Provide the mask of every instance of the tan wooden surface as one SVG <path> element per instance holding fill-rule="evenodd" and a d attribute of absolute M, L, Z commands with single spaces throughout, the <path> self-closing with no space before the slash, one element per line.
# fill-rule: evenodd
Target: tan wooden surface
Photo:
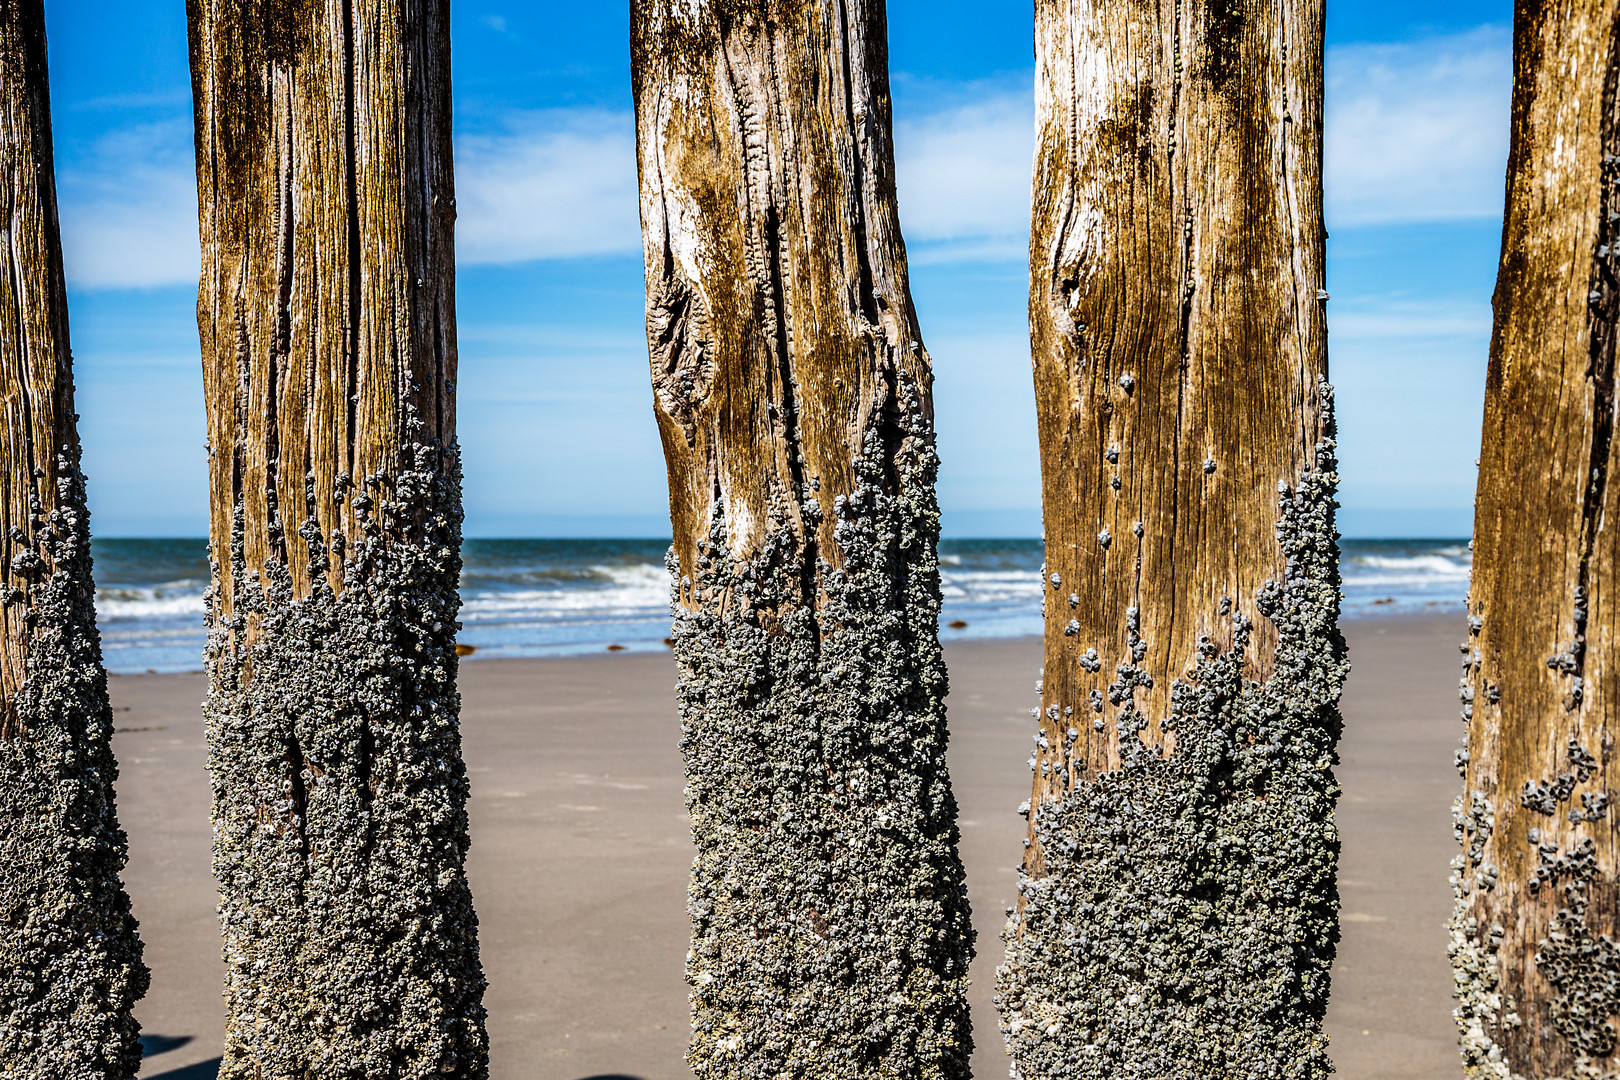
<path fill-rule="evenodd" d="M 1502 257 L 1496 292 L 1474 536 L 1475 554 L 1461 708 L 1469 716 L 1467 776 L 1457 819 L 1462 848 L 1453 939 L 1464 1040 L 1477 1076 L 1563 1077 L 1582 1067 L 1608 1076 L 1617 1068 L 1614 1018 L 1620 1007 L 1620 953 L 1610 941 L 1618 914 L 1615 814 L 1598 808 L 1610 796 L 1620 678 L 1615 659 L 1620 610 L 1616 595 L 1616 493 L 1610 491 L 1620 259 L 1620 133 L 1616 83 L 1620 76 L 1620 6 L 1610 0 L 1519 5 L 1515 30 L 1515 78 Z"/>

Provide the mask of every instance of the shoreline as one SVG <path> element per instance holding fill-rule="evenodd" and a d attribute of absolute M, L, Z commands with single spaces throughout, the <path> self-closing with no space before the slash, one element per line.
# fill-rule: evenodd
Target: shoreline
<path fill-rule="evenodd" d="M 460 664 L 515 663 L 566 661 L 634 656 L 670 655 L 670 647 L 666 642 L 661 648 L 645 647 L 638 643 L 614 649 L 611 645 L 584 651 L 536 655 L 481 655 L 488 647 L 458 657 Z M 1339 620 L 1341 628 L 1390 623 L 1457 623 L 1459 632 L 1465 632 L 1462 622 L 1466 612 L 1460 609 L 1451 615 L 1436 612 L 1395 610 L 1387 613 L 1344 615 Z M 975 637 L 966 636 L 940 637 L 944 648 L 1000 643 L 1030 643 L 1044 640 L 1040 634 Z M 118 671 L 105 669 L 109 678 L 134 678 L 203 675 L 206 669 L 199 667 L 177 670 Z"/>

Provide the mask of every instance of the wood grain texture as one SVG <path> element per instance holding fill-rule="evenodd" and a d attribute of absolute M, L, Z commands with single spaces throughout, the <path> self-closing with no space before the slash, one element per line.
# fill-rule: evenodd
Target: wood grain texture
<path fill-rule="evenodd" d="M 4 153 L 5 230 L 0 254 L 0 399 L 5 407 L 0 422 L 0 576 L 8 592 L 0 606 L 0 697 L 4 702 L 0 738 L 19 735 L 15 703 L 27 675 L 27 664 L 37 629 L 28 593 L 40 570 L 35 569 L 42 531 L 59 505 L 57 482 L 64 458 L 71 474 L 79 460 L 66 297 L 56 207 L 44 35 L 40 5 L 14 1 L 0 8 L 0 33 L 4 33 L 4 111 L 0 113 L 0 153 Z"/>
<path fill-rule="evenodd" d="M 636 0 L 632 26 L 652 384 L 670 480 L 675 625 L 689 802 L 698 852 L 691 887 L 694 1034 L 688 1058 L 698 1076 L 965 1077 L 971 1044 L 964 990 L 972 939 L 945 750 L 930 366 L 911 301 L 895 202 L 884 6 L 876 0 Z"/>
<path fill-rule="evenodd" d="M 1030 311 L 1046 522 L 1048 572 L 1063 577 L 1045 605 L 1049 652 L 1045 701 L 1080 701 L 1112 680 L 1115 664 L 1128 656 L 1126 609 L 1140 607 L 1147 667 L 1163 675 L 1137 699 L 1149 714 L 1167 712 L 1171 681 L 1196 654 L 1199 638 L 1230 639 L 1221 596 L 1254 618 L 1253 594 L 1266 579 L 1281 577 L 1276 484 L 1293 482 L 1312 465 L 1321 425 L 1316 382 L 1326 375 L 1324 241 L 1320 197 L 1321 9 L 1315 2 L 1232 4 L 1211 0 L 1172 6 L 1101 1 L 1041 4 L 1038 21 L 1038 114 Z M 1118 740 L 1106 733 L 1092 738 L 1082 771 L 1094 774 L 1118 765 Z M 1255 678 L 1268 675 L 1276 635 L 1260 622 L 1245 659 Z M 1092 646 L 1103 660 L 1101 672 L 1088 673 L 1075 661 Z"/>
<path fill-rule="evenodd" d="M 18 1080 L 66 1077 L 124 1080 L 137 1072 L 141 1055 L 132 1007 L 148 986 L 140 942 L 120 878 L 127 848 L 115 814 L 111 716 L 96 627 L 88 525 L 74 406 L 68 318 L 55 195 L 43 4 L 38 0 L 0 1 L 0 271 L 0 808 L 0 1075 Z"/>
<path fill-rule="evenodd" d="M 397 471 L 412 440 L 455 442 L 454 199 L 450 146 L 448 27 L 435 0 L 189 0 L 197 136 L 200 228 L 204 255 L 198 308 L 208 412 L 213 558 L 229 567 L 231 537 L 239 532 L 249 573 L 272 559 L 287 566 L 297 596 L 308 593 L 313 575 L 306 548 L 285 534 L 310 519 L 327 542 L 360 535 L 362 513 L 346 495 L 363 489 L 365 478 Z M 332 588 L 341 589 L 341 542 L 325 573 Z M 221 611 L 228 618 L 233 609 L 233 582 L 219 582 Z"/>
<path fill-rule="evenodd" d="M 751 556 L 783 525 L 836 566 L 841 560 L 831 503 L 857 486 L 853 468 L 866 436 L 907 385 L 930 422 L 932 375 L 912 305 L 894 194 L 885 27 L 880 4 L 721 1 L 694 5 L 643 3 L 636 8 L 635 68 L 643 184 L 642 210 L 648 278 L 649 331 L 657 414 L 668 460 L 677 557 L 688 576 L 719 499 L 735 555 Z M 810 478 L 819 479 L 820 522 L 804 521 L 800 505 Z"/>
<path fill-rule="evenodd" d="M 1518 4 L 1515 25 L 1515 76 L 1503 246 L 1496 292 L 1475 525 L 1469 637 L 1463 644 L 1462 712 L 1468 725 L 1464 792 L 1454 810 L 1463 853 L 1453 865 L 1457 905 L 1451 936 L 1464 1060 L 1471 1075 L 1496 1078 L 1616 1075 L 1616 1020 L 1620 1013 L 1620 951 L 1612 941 L 1620 908 L 1614 813 L 1610 808 L 1620 674 L 1614 662 L 1620 616 L 1616 603 L 1616 493 L 1608 484 L 1613 457 L 1616 322 L 1620 317 L 1620 211 L 1620 6 L 1610 0 Z"/>
<path fill-rule="evenodd" d="M 365 1077 L 369 1079 L 488 1075 L 477 926 L 465 877 L 467 781 L 460 751 L 455 645 L 461 512 L 454 404 L 456 369 L 448 5 L 442 0 L 189 0 L 203 266 L 198 303 L 209 440 L 213 585 L 209 599 L 209 761 L 214 783 L 214 862 L 227 967 L 225 1078 Z"/>
<path fill-rule="evenodd" d="M 1334 942 L 1330 763 L 1343 652 L 1332 625 L 1338 603 L 1332 520 L 1333 448 L 1327 372 L 1321 179 L 1323 19 L 1321 0 L 1181 0 L 1041 0 L 1036 4 L 1037 140 L 1032 210 L 1030 319 L 1042 469 L 1046 549 L 1045 652 L 1025 886 L 1009 930 L 1009 965 L 1002 982 L 1004 1027 L 1023 1077 L 1055 1075 L 1074 1060 L 1086 1076 L 1138 1068 L 1150 1075 L 1326 1075 L 1320 1019 Z M 1287 988 L 1233 970 L 1228 988 L 1202 988 L 1159 973 L 1166 962 L 1209 967 L 1193 952 L 1176 958 L 1177 938 L 1231 952 L 1253 919 L 1289 926 L 1269 960 Z M 1102 917 L 1118 903 L 1161 926 L 1163 949 Z M 1297 797 L 1300 819 L 1270 823 L 1296 835 L 1266 838 L 1267 801 Z M 1256 891 L 1253 877 L 1270 858 L 1298 890 Z M 1206 831 L 1214 827 L 1258 845 L 1244 861 Z M 1245 748 L 1270 742 L 1277 760 L 1246 774 Z M 1065 938 L 1064 921 L 1088 934 L 1086 946 Z M 1119 1013 L 1110 994 L 1142 1003 Z M 1070 961 L 1046 960 L 1043 950 L 1069 950 Z M 1153 851 L 1178 853 L 1153 870 Z M 1124 847 L 1101 844 L 1109 828 Z"/>

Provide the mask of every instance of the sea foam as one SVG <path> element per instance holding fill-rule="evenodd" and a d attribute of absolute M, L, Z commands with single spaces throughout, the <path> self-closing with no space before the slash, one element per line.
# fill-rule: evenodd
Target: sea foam
<path fill-rule="evenodd" d="M 663 565 L 666 540 L 471 540 L 465 543 L 460 641 L 475 648 L 474 658 L 598 653 L 613 645 L 640 651 L 662 650 L 670 632 L 668 575 Z M 96 540 L 97 609 L 107 668 L 120 672 L 192 670 L 199 668 L 203 642 L 204 594 L 209 582 L 205 543 L 200 540 Z M 1039 540 L 948 540 L 941 543 L 942 635 L 945 640 L 1040 635 L 1043 549 Z M 1344 540 L 1341 564 L 1346 617 L 1461 613 L 1472 561 L 1466 542 L 1454 540 Z"/>

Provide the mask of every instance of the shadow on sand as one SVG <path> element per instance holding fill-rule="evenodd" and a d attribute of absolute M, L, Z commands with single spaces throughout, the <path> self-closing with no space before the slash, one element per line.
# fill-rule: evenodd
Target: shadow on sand
<path fill-rule="evenodd" d="M 216 1080 L 222 1059 L 218 1057 L 210 1060 L 151 1075 L 142 1072 L 140 1080 Z"/>
<path fill-rule="evenodd" d="M 140 1037 L 138 1041 L 142 1049 L 143 1060 L 183 1047 L 193 1041 L 193 1036 L 169 1036 L 158 1034 L 147 1034 Z"/>
<path fill-rule="evenodd" d="M 149 1076 L 143 1073 L 141 1080 L 216 1080 L 222 1058 L 215 1058 L 207 1061 Z M 642 1080 L 642 1078 L 624 1074 L 596 1074 L 579 1080 Z M 173 1049 L 172 1045 L 164 1049 Z"/>

